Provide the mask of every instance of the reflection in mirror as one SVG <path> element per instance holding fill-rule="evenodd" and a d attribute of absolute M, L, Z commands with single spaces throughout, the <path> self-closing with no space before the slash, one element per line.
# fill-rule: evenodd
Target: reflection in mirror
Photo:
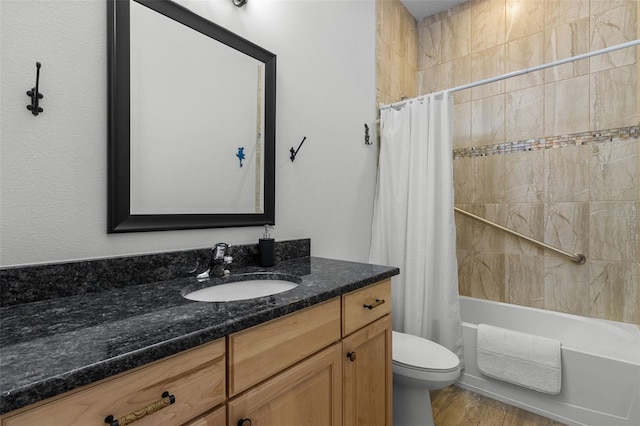
<path fill-rule="evenodd" d="M 274 147 L 275 139 L 275 55 L 169 1 L 149 0 L 109 0 L 110 82 L 110 181 L 109 232 L 258 225 L 274 223 L 275 189 Z"/>
<path fill-rule="evenodd" d="M 261 187 L 263 118 L 261 114 L 264 97 L 261 89 L 263 63 L 221 43 L 212 43 L 210 38 L 133 1 L 130 8 L 131 84 L 130 92 L 131 112 L 131 214 L 240 213 L 259 213 L 264 212 Z M 243 161 L 236 157 L 238 149 L 242 147 Z"/>

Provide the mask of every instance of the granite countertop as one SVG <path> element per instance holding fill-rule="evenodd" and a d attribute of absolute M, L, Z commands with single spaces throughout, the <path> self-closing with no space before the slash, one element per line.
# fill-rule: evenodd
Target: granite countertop
<path fill-rule="evenodd" d="M 304 257 L 280 262 L 272 268 L 249 266 L 232 271 L 232 275 L 243 273 L 275 272 L 297 276 L 301 281 L 296 288 L 280 294 L 254 299 L 230 302 L 196 302 L 185 299 L 181 293 L 185 287 L 203 286 L 193 277 L 184 277 L 102 291 L 14 305 L 0 308 L 0 415 L 8 412 L 116 374 L 217 339 L 232 333 L 327 300 L 398 274 L 398 268 L 313 257 Z M 225 278 L 212 278 L 217 282 L 224 283 Z"/>

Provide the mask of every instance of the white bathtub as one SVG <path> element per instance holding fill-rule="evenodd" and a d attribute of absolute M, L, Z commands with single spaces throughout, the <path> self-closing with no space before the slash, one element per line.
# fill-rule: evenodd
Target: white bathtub
<path fill-rule="evenodd" d="M 640 426 L 640 329 L 631 324 L 590 318 L 461 296 L 465 367 L 457 385 L 472 391 L 570 425 L 608 426 L 627 425 Z M 562 345 L 562 389 L 559 395 L 548 395 L 485 376 L 478 370 L 476 360 L 476 339 L 477 325 L 482 323 L 559 340 Z"/>

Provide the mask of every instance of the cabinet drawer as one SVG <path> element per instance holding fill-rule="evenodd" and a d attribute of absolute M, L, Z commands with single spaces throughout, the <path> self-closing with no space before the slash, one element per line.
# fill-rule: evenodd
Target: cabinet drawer
<path fill-rule="evenodd" d="M 223 402 L 225 398 L 225 351 L 224 338 L 216 341 L 123 374 L 95 385 L 90 385 L 79 391 L 74 391 L 68 395 L 4 419 L 3 426 L 32 426 L 37 425 L 58 426 L 105 426 L 105 417 L 112 415 L 116 419 L 139 411 L 161 399 L 161 395 L 166 391 L 175 397 L 175 402 L 135 422 L 135 426 L 144 426 L 179 425 Z"/>
<path fill-rule="evenodd" d="M 343 337 L 362 327 L 391 312 L 391 280 L 388 279 L 379 283 L 343 295 L 342 312 L 342 329 Z"/>
<path fill-rule="evenodd" d="M 229 336 L 228 349 L 228 364 L 229 396 L 233 396 L 333 343 L 340 339 L 340 299 L 336 298 L 329 301 L 265 323 Z"/>

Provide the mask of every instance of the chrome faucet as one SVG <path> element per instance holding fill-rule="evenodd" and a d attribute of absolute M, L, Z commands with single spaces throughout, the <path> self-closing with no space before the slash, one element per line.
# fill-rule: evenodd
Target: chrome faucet
<path fill-rule="evenodd" d="M 232 264 L 233 258 L 230 254 L 232 246 L 226 243 L 217 243 L 212 249 L 212 257 L 209 269 L 201 274 L 197 275 L 197 278 L 222 277 L 229 274 L 228 265 Z"/>

